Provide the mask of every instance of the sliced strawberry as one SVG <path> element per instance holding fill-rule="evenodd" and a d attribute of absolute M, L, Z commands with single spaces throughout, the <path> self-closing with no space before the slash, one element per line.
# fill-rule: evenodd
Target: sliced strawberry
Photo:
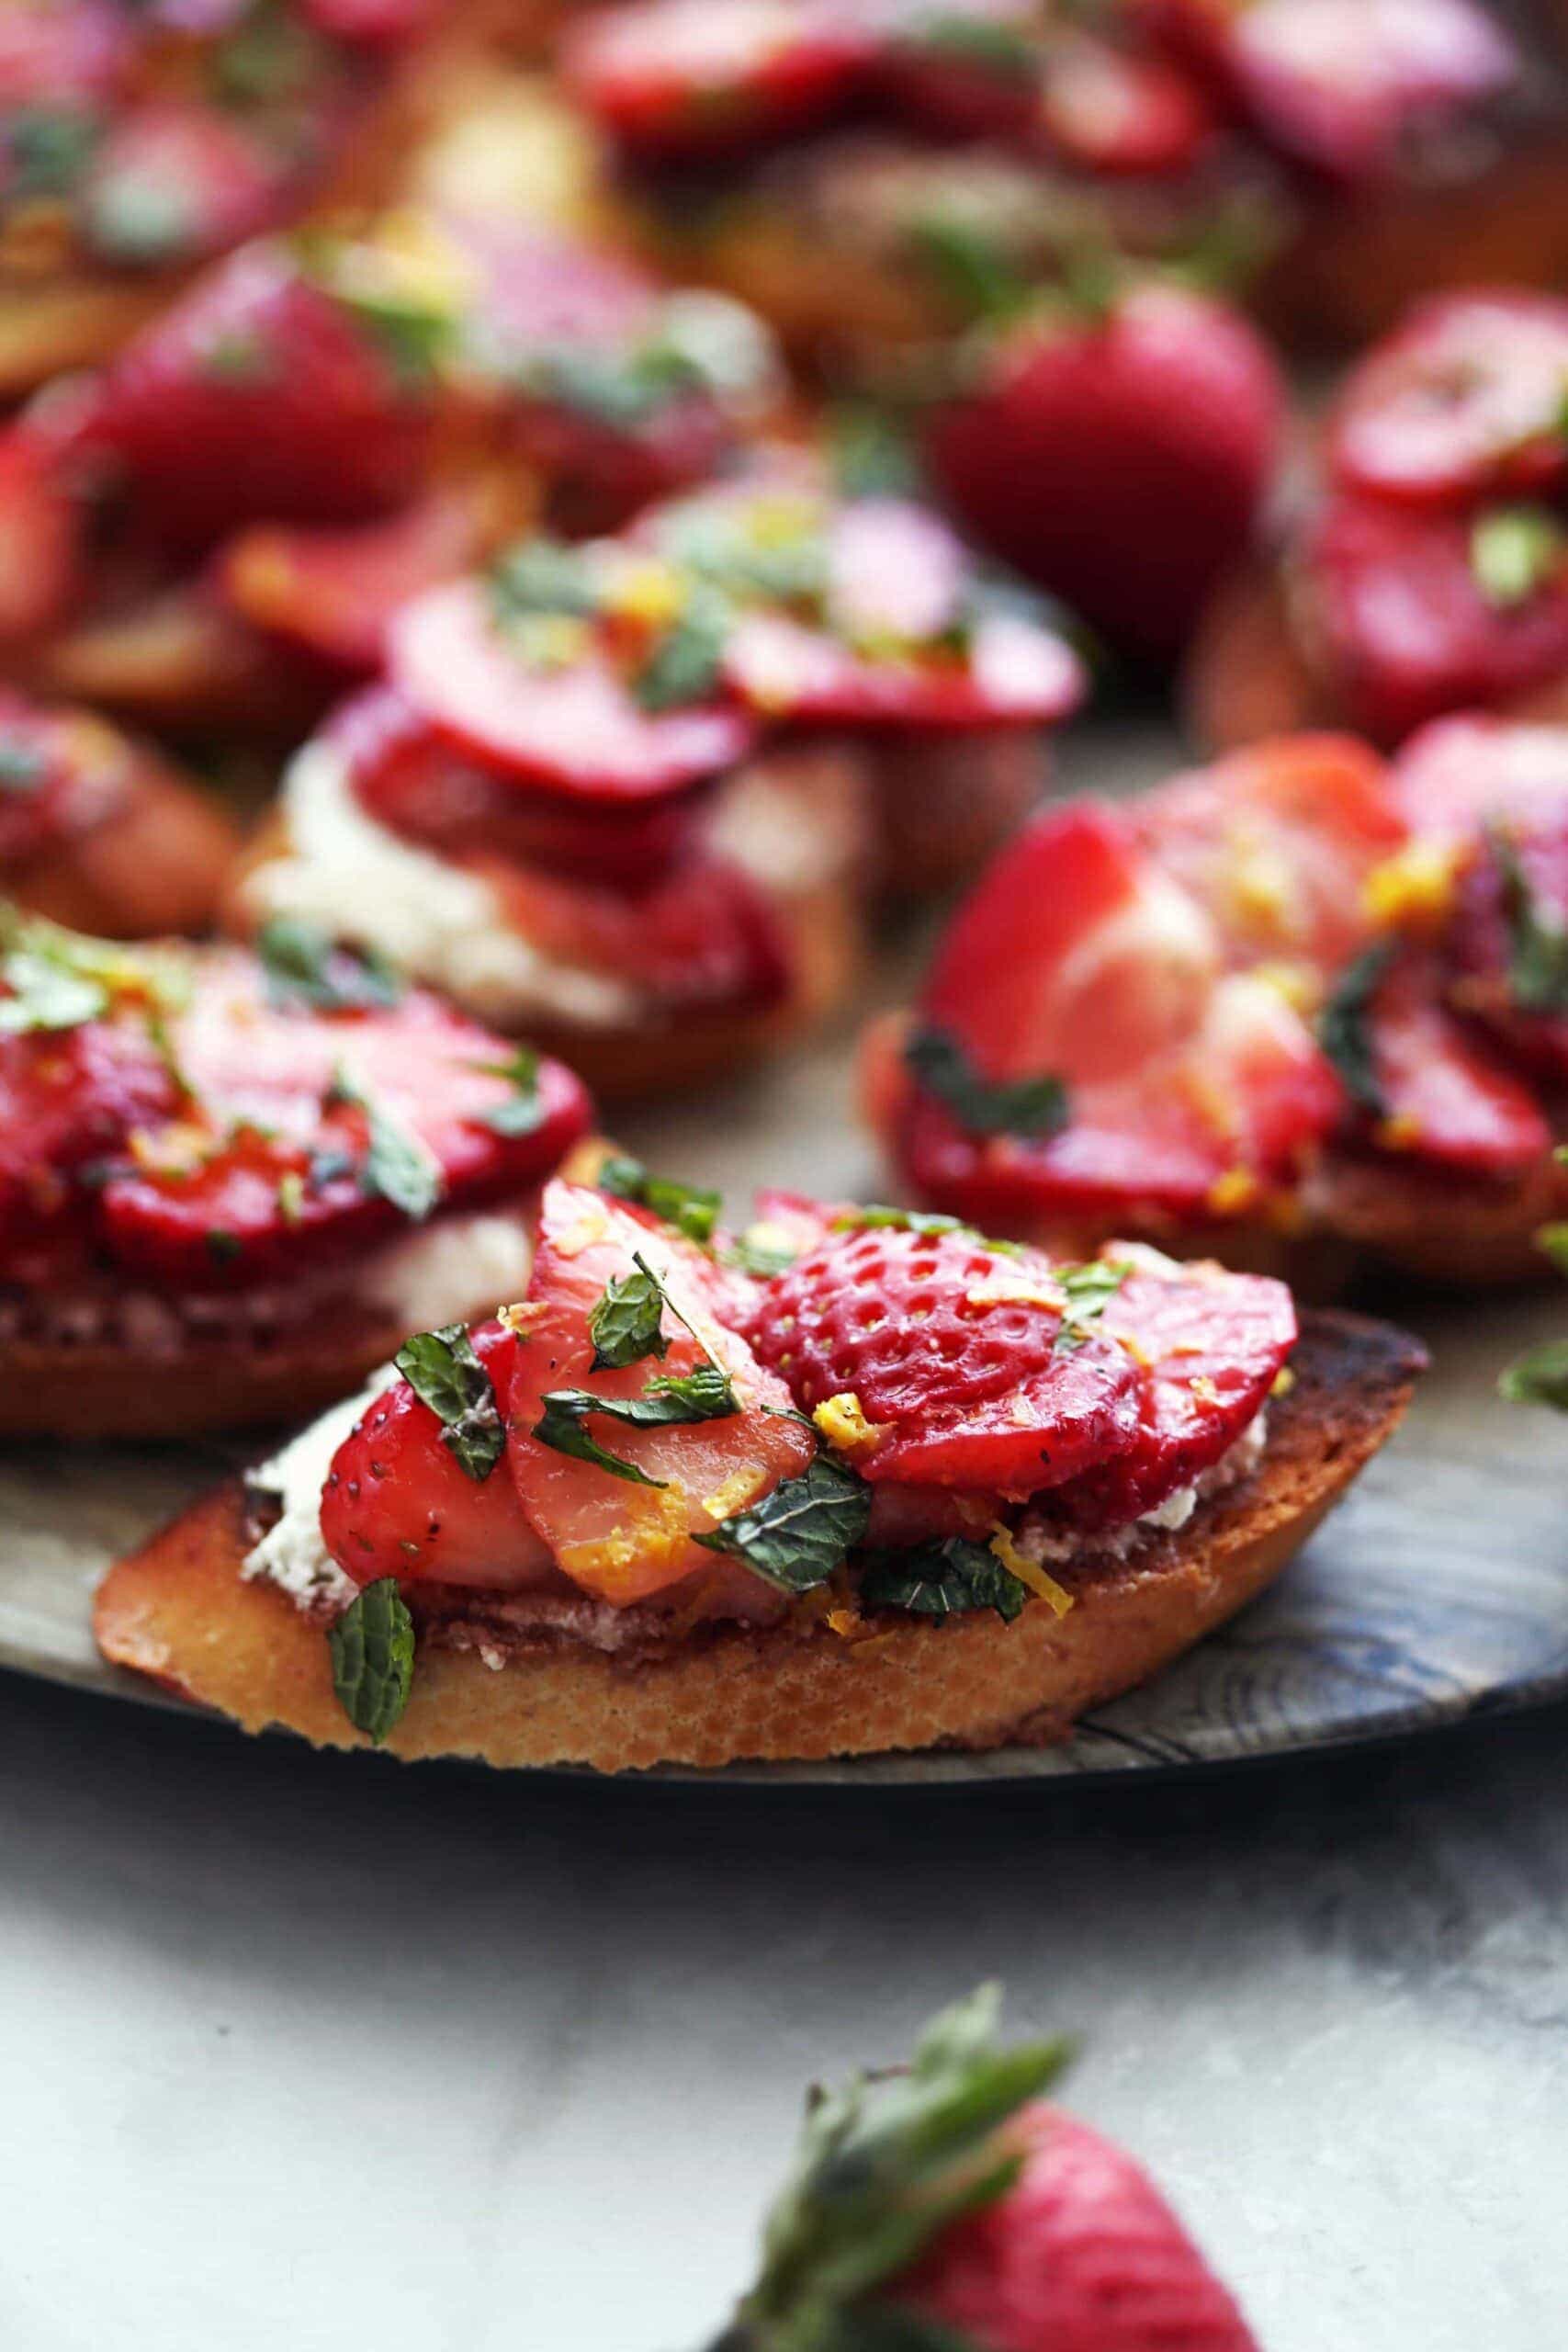
<path fill-rule="evenodd" d="M 1136 1440 L 1110 1464 L 1081 1476 L 1052 1499 L 1073 1526 L 1119 1524 L 1156 1508 L 1216 1464 L 1262 1409 L 1298 1335 L 1292 1296 L 1283 1283 L 1198 1262 L 1179 1268 L 1149 1263 L 1151 1253 L 1129 1250 L 1134 1270 L 1106 1305 L 1098 1321 L 1100 1332 L 1126 1347 L 1140 1370 L 1141 1412 Z M 1113 1243 L 1100 1254 L 1113 1261 L 1122 1254 Z"/>
<path fill-rule="evenodd" d="M 369 673 L 381 667 L 392 618 L 406 603 L 433 586 L 458 578 L 486 551 L 491 537 L 485 500 L 452 490 L 434 492 L 390 518 L 336 530 L 258 523 L 242 533 L 220 550 L 216 575 L 221 594 L 244 619 L 347 673 Z"/>
<path fill-rule="evenodd" d="M 1393 966 L 1377 990 L 1371 1014 L 1373 1075 L 1378 1096 L 1375 1135 L 1382 1148 L 1468 1175 L 1506 1181 L 1539 1168 L 1551 1148 L 1551 1130 L 1535 1094 L 1444 1006 L 1441 974 L 1424 958 L 1404 956 Z"/>
<path fill-rule="evenodd" d="M 1189 1215 L 1201 1210 L 1223 1178 L 1265 1186 L 1287 1175 L 1337 1121 L 1339 1091 L 1311 1031 L 1273 989 L 1245 975 L 1223 976 L 1220 943 L 1200 906 L 1140 848 L 1131 821 L 1088 803 L 1039 818 L 995 864 L 949 930 L 921 1002 L 922 1021 L 956 1040 L 982 1079 L 1000 1084 L 1055 1076 L 1066 1085 L 1067 1121 L 1060 1132 L 1039 1136 L 968 1134 L 949 1106 L 927 1091 L 907 1101 L 901 1121 L 907 1166 L 924 1194 L 939 1205 L 1006 1229 L 1051 1210 L 1104 1212 L 1162 1204 Z"/>
<path fill-rule="evenodd" d="M 1028 1495 L 1053 1487 L 1125 1448 L 1137 1422 L 1132 1360 L 1097 1336 L 1062 1348 L 1064 1293 L 1048 1260 L 1037 1253 L 1003 1254 L 970 1233 L 874 1228 L 831 1238 L 772 1281 L 757 1320 L 755 1344 L 761 1356 L 787 1380 L 795 1401 L 808 1411 L 852 1395 L 872 1433 L 855 1461 L 865 1478 Z"/>
<path fill-rule="evenodd" d="M 141 1127 L 161 1127 L 179 1111 L 178 1091 L 142 1023 L 104 1020 L 68 1030 L 0 1036 L 0 1261 L 8 1279 L 25 1283 L 46 1283 L 80 1261 L 89 1230 L 94 1195 L 79 1182 L 124 1149 L 131 1135 Z"/>
<path fill-rule="evenodd" d="M 1081 699 L 1087 684 L 1081 662 L 1064 640 L 1046 626 L 1005 608 L 969 613 L 969 564 L 961 542 L 931 510 L 903 501 L 865 499 L 844 509 L 828 527 L 825 625 L 818 627 L 767 609 L 748 614 L 733 628 L 725 650 L 725 675 L 758 713 L 805 722 L 958 727 L 1045 723 L 1065 717 Z"/>
<path fill-rule="evenodd" d="M 702 795 L 690 793 L 609 807 L 526 787 L 465 757 L 391 687 L 376 685 L 344 704 L 330 721 L 329 737 L 345 760 L 354 794 L 373 816 L 397 832 L 456 856 L 476 854 L 508 865 L 626 888 L 649 888 L 694 842 L 703 804 Z"/>
<path fill-rule="evenodd" d="M 548 1578 L 549 1555 L 530 1526 L 503 1459 L 481 1480 L 469 1476 L 444 1440 L 443 1423 L 400 1376 L 371 1403 L 333 1456 L 321 1498 L 321 1524 L 325 1545 L 343 1570 L 361 1586 L 389 1576 L 403 1583 L 431 1581 L 479 1589 L 516 1589 Z M 511 1332 L 494 1321 L 474 1329 L 470 1341 L 500 1400 L 508 1393 L 517 1343 Z"/>
<path fill-rule="evenodd" d="M 162 269 L 186 265 L 218 254 L 269 224 L 291 175 L 285 151 L 267 145 L 250 126 L 231 115 L 196 100 L 171 100 L 144 104 L 122 118 L 99 144 L 81 195 L 82 231 L 92 251 L 107 263 L 124 268 Z"/>
<path fill-rule="evenodd" d="M 1408 831 L 1382 759 L 1350 737 L 1307 734 L 1265 741 L 1200 771 L 1179 776 L 1135 806 L 1134 822 L 1164 869 L 1205 907 L 1235 962 L 1279 960 L 1332 969 L 1348 960 L 1370 937 L 1371 922 L 1363 902 L 1368 876 L 1404 846 Z"/>
<path fill-rule="evenodd" d="M 1212 0 L 1145 0 L 1146 13 L 1212 69 L 1255 129 L 1290 158 L 1340 181 L 1377 180 L 1395 169 L 1417 133 L 1441 127 L 1508 86 L 1519 70 L 1516 52 L 1491 16 L 1469 0 L 1249 0 L 1245 7 L 1214 6 Z"/>
<path fill-rule="evenodd" d="M 567 35 L 561 57 L 569 85 L 581 104 L 621 145 L 638 156 L 659 161 L 718 155 L 807 129 L 829 117 L 847 97 L 873 47 L 852 16 L 807 0 L 728 0 L 717 10 L 705 0 L 630 0 L 630 4 L 598 11 Z"/>
<path fill-rule="evenodd" d="M 789 1392 L 721 1317 L 733 1313 L 733 1287 L 696 1248 L 603 1194 L 557 1180 L 546 1189 L 534 1272 L 509 1399 L 511 1467 L 528 1519 L 572 1582 L 616 1606 L 644 1600 L 696 1576 L 738 1576 L 740 1594 L 760 1581 L 692 1541 L 807 1469 L 816 1450 L 812 1434 L 789 1414 Z M 534 1434 L 551 1392 L 584 1388 L 610 1401 L 641 1397 L 650 1376 L 686 1377 L 706 1362 L 728 1374 L 741 1409 L 721 1418 L 642 1429 L 589 1418 L 589 1432 L 604 1448 L 660 1485 L 632 1484 L 596 1464 L 554 1449 Z M 614 1370 L 594 1370 L 589 1319 L 610 1283 L 634 1275 L 638 1256 L 663 1287 L 665 1354 Z"/>
<path fill-rule="evenodd" d="M 1039 98 L 1038 126 L 1049 148 L 1077 167 L 1095 174 L 1171 175 L 1194 171 L 1216 130 L 1216 112 L 1199 82 L 1177 63 L 1085 32 L 1059 38 L 1051 50 Z"/>
<path fill-rule="evenodd" d="M 1328 435 L 1328 461 L 1347 490 L 1427 504 L 1541 492 L 1568 476 L 1568 442 L 1562 428 L 1568 398 L 1568 300 L 1512 288 L 1448 295 L 1426 301 L 1352 372 L 1337 403 Z"/>
<path fill-rule="evenodd" d="M 107 374 L 92 437 L 127 469 L 137 499 L 161 534 L 185 546 L 201 545 L 253 521 L 322 524 L 367 519 L 401 503 L 419 477 L 432 415 L 426 392 L 400 371 L 373 330 L 307 274 L 288 246 L 264 242 L 232 255 L 128 345 Z"/>
<path fill-rule="evenodd" d="M 1010 2125 L 1024 2153 L 1021 2170 L 1010 2188 L 944 2229 L 885 2297 L 886 2301 L 987 2352 L 1259 2352 L 1237 2306 L 1151 2182 L 1125 2154 L 1085 2125 L 1052 2108 L 1034 2104 Z"/>
<path fill-rule="evenodd" d="M 1001 331 L 983 361 L 973 388 L 935 411 L 925 442 L 932 474 L 964 524 L 1020 571 L 1063 598 L 1122 649 L 1145 658 L 1168 659 L 1185 640 L 1215 579 L 1245 551 L 1275 464 L 1285 411 L 1280 377 L 1268 348 L 1241 315 L 1221 303 L 1166 286 L 1144 285 L 1123 295 L 1102 320 L 1055 313 Z"/>
<path fill-rule="evenodd" d="M 515 1049 L 419 990 L 387 1008 L 332 1014 L 271 1001 L 254 960 L 231 950 L 201 960 L 192 1004 L 171 1023 L 174 1056 L 195 1104 L 151 1128 L 136 1165 L 111 1176 L 97 1193 L 99 1229 L 118 1264 L 181 1289 L 249 1285 L 315 1264 L 397 1232 L 407 1219 L 367 1160 L 371 1114 L 422 1148 L 439 1170 L 441 1203 L 479 1202 L 517 1193 L 549 1169 L 588 1125 L 588 1101 L 578 1080 L 559 1064 L 543 1060 L 537 1069 L 537 1118 L 521 1133 L 502 1133 L 487 1122 L 517 1099 L 506 1069 Z"/>
<path fill-rule="evenodd" d="M 1477 561 L 1478 533 L 1486 518 L 1423 513 L 1340 493 L 1313 520 L 1296 553 L 1296 571 L 1309 650 L 1354 721 L 1382 741 L 1396 742 L 1417 727 L 1450 711 L 1506 701 L 1555 679 L 1568 667 L 1568 554 L 1517 596 L 1489 594 Z"/>
<path fill-rule="evenodd" d="M 400 615 L 391 632 L 391 673 L 400 691 L 451 741 L 498 770 L 583 799 L 610 802 L 658 797 L 728 769 L 743 758 L 756 739 L 756 722 L 735 704 L 707 697 L 655 712 L 643 708 L 605 656 L 593 650 L 560 668 L 530 667 L 492 624 L 482 586 L 468 581 L 422 595 Z"/>

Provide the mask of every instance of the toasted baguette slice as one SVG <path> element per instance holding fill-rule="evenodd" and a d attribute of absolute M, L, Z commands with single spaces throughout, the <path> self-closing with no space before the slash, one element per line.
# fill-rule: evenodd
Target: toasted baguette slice
<path fill-rule="evenodd" d="M 1180 1533 L 1157 1535 L 1124 1563 L 1060 1572 L 1077 1598 L 1065 1617 L 1036 1601 L 1010 1626 L 987 1612 L 942 1623 L 893 1619 L 869 1641 L 845 1642 L 825 1626 L 715 1630 L 637 1658 L 612 1657 L 570 1639 L 542 1640 L 493 1669 L 472 1651 L 422 1645 L 410 1705 L 387 1745 L 400 1757 L 470 1756 L 502 1768 L 581 1762 L 608 1772 L 668 1763 L 708 1768 L 743 1759 L 805 1759 L 943 1745 L 976 1749 L 1060 1739 L 1081 1713 L 1148 1678 L 1272 1582 L 1399 1422 L 1424 1360 L 1417 1343 L 1388 1327 L 1345 1316 L 1308 1317 L 1290 1392 L 1272 1406 L 1269 1442 L 1260 1468 L 1238 1487 L 1202 1504 Z M 287 1727 L 319 1746 L 365 1746 L 334 1698 L 324 1632 L 274 1587 L 240 1578 L 247 1544 L 244 1491 L 233 1481 L 202 1500 L 107 1574 L 96 1600 L 95 1629 L 105 1657 L 234 1718 L 247 1731 Z"/>
<path fill-rule="evenodd" d="M 1 872 L 0 888 L 18 904 L 72 930 L 103 937 L 134 939 L 201 932 L 211 926 L 239 841 L 238 828 L 217 802 L 150 754 L 138 756 L 122 797 L 99 821 Z"/>

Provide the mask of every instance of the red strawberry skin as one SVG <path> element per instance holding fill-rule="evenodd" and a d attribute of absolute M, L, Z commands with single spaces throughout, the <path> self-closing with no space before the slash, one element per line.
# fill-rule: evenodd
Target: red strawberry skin
<path fill-rule="evenodd" d="M 389 355 L 342 303 L 307 277 L 282 245 L 264 243 L 245 249 L 218 267 L 126 348 L 105 379 L 93 440 L 126 469 L 137 503 L 164 537 L 186 548 L 200 547 L 250 522 L 354 522 L 391 510 L 417 481 L 431 415 L 424 397 L 400 379 Z"/>
<path fill-rule="evenodd" d="M 797 1404 L 809 1412 L 836 1396 L 853 1393 L 867 1421 L 886 1433 L 856 1461 L 866 1478 L 1027 1494 L 1053 1486 L 1124 1450 L 1134 1441 L 1138 1406 L 1132 1358 L 1099 1337 L 1067 1351 L 1055 1346 L 1062 1318 L 1049 1302 L 1060 1295 L 1048 1261 L 1035 1253 L 1003 1254 L 966 1232 L 931 1234 L 875 1228 L 829 1238 L 772 1282 L 757 1314 L 754 1345 L 760 1359 L 784 1375 Z"/>
<path fill-rule="evenodd" d="M 1258 2352 L 1257 2342 L 1233 2299 L 1145 2175 L 1125 2154 L 1084 2124 L 1049 2107 L 1036 2104 L 1018 2120 L 1028 2151 L 1020 2179 L 1001 2199 L 945 2231 L 895 2290 L 897 2304 L 956 2332 L 978 2352 Z"/>
<path fill-rule="evenodd" d="M 1163 662 L 1179 650 L 1213 582 L 1246 549 L 1279 452 L 1285 406 L 1280 378 L 1268 349 L 1248 323 L 1226 305 L 1178 289 L 1144 286 L 1122 297 L 1103 322 L 1029 322 L 999 338 L 977 388 L 936 412 L 928 432 L 927 454 L 935 480 L 969 529 L 1027 576 L 1063 598 L 1123 652 Z"/>

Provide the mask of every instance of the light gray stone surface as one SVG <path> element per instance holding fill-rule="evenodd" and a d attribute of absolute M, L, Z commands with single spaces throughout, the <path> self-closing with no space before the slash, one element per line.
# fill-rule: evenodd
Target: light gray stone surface
<path fill-rule="evenodd" d="M 1548 2352 L 1564 2340 L 1568 1826 L 1561 1799 L 1568 1715 L 1472 1729 L 1407 1750 L 1125 1790 L 773 1791 L 525 1780 L 324 1757 L 7 1678 L 0 1682 L 1 2339 L 15 2352 L 687 2352 L 745 2271 L 754 2216 L 778 2171 L 807 2077 L 901 2052 L 924 2012 L 987 1972 L 1006 1977 L 1018 2028 L 1069 2026 L 1085 2038 L 1071 2098 L 1149 2160 L 1247 2299 L 1268 2352 Z"/>

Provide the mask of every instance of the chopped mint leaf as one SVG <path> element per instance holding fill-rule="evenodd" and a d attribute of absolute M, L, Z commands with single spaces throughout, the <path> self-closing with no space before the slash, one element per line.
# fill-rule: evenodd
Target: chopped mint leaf
<path fill-rule="evenodd" d="M 818 1454 L 803 1476 L 782 1483 L 750 1506 L 694 1540 L 705 1547 L 734 1555 L 767 1581 L 789 1592 L 803 1592 L 825 1582 L 863 1538 L 870 1516 L 871 1491 L 854 1473 L 826 1453 Z"/>
<path fill-rule="evenodd" d="M 479 1065 L 490 1073 L 509 1080 L 513 1089 L 513 1096 L 480 1114 L 479 1123 L 505 1138 L 517 1138 L 536 1132 L 544 1120 L 545 1105 L 538 1081 L 539 1056 L 524 1046 L 505 1062 Z"/>
<path fill-rule="evenodd" d="M 209 1229 L 205 1236 L 205 1243 L 209 1257 L 216 1265 L 229 1265 L 239 1260 L 243 1255 L 243 1245 L 239 1236 L 225 1228 L 214 1227 Z"/>
<path fill-rule="evenodd" d="M 836 484 L 841 496 L 852 499 L 915 497 L 923 490 L 920 469 L 911 438 L 884 407 L 867 402 L 842 403 L 830 413 L 829 421 L 829 452 Z"/>
<path fill-rule="evenodd" d="M 1503 1374 L 1498 1383 L 1499 1394 L 1509 1402 L 1546 1405 L 1559 1411 L 1568 1411 L 1568 1340 L 1548 1341 L 1517 1359 Z"/>
<path fill-rule="evenodd" d="M 1061 1131 L 1070 1117 L 1068 1092 L 1061 1078 L 1049 1074 L 1002 1083 L 989 1081 L 980 1074 L 957 1039 L 942 1030 L 928 1027 L 918 1029 L 905 1046 L 905 1060 L 919 1085 L 943 1103 L 968 1133 L 978 1135 L 1008 1134 L 1029 1137 L 1048 1137 Z"/>
<path fill-rule="evenodd" d="M 482 1483 L 501 1462 L 505 1447 L 505 1430 L 491 1375 L 475 1351 L 467 1328 L 459 1323 L 412 1337 L 393 1359 L 397 1369 L 443 1425 L 440 1438 L 469 1478 Z"/>
<path fill-rule="evenodd" d="M 766 1281 L 789 1269 L 801 1254 L 801 1245 L 792 1242 L 761 1238 L 752 1230 L 739 1236 L 729 1252 L 726 1261 L 756 1280 Z"/>
<path fill-rule="evenodd" d="M 362 1589 L 328 1634 L 334 1691 L 351 1723 L 378 1746 L 386 1739 L 404 1713 L 412 1689 L 415 1648 L 413 1623 L 395 1578 L 388 1576 Z"/>
<path fill-rule="evenodd" d="M 688 596 L 682 610 L 655 648 L 632 686 L 637 701 L 645 711 L 654 716 L 710 696 L 716 684 L 729 626 L 728 603 L 711 590 L 697 587 Z"/>
<path fill-rule="evenodd" d="M 1318 1039 L 1325 1053 L 1333 1065 L 1353 1102 L 1374 1120 L 1386 1116 L 1386 1102 L 1377 1071 L 1375 1044 L 1371 1023 L 1377 995 L 1395 953 L 1393 942 L 1381 942 L 1367 949 L 1348 967 L 1318 1018 Z"/>
<path fill-rule="evenodd" d="M 1504 910 L 1510 938 L 1509 987 L 1517 1007 L 1528 1012 L 1568 1012 L 1568 927 L 1540 906 L 1517 848 L 1502 825 L 1491 828 L 1491 847 L 1502 879 Z"/>
<path fill-rule="evenodd" d="M 1568 1223 L 1551 1223 L 1540 1228 L 1535 1237 L 1537 1244 L 1559 1272 L 1568 1275 Z"/>
<path fill-rule="evenodd" d="M 0 138 L 9 167 L 6 194 L 8 204 L 37 198 L 68 196 L 84 172 L 98 136 L 98 126 L 90 115 L 63 104 L 26 106 L 8 111 Z"/>
<path fill-rule="evenodd" d="M 1120 1290 L 1133 1270 L 1128 1262 L 1100 1260 L 1053 1268 L 1053 1274 L 1066 1292 L 1066 1305 L 1053 1352 L 1068 1354 L 1081 1348 L 1089 1336 L 1089 1326 L 1101 1316 L 1108 1303 Z"/>
<path fill-rule="evenodd" d="M 588 619 L 597 612 L 598 597 L 590 569 L 581 550 L 541 537 L 525 540 L 497 559 L 490 577 L 492 611 L 501 624 L 543 615 Z"/>
<path fill-rule="evenodd" d="M 663 1358 L 669 1346 L 662 1329 L 664 1294 L 657 1277 L 640 1261 L 631 1274 L 612 1279 L 589 1316 L 589 1329 L 595 1347 L 591 1370 L 620 1369 L 650 1355 Z"/>
<path fill-rule="evenodd" d="M 913 43 L 925 50 L 934 51 L 979 69 L 994 78 L 1012 82 L 1031 80 L 1039 69 L 1038 49 L 1021 28 L 956 13 L 949 15 L 938 13 L 917 23 L 911 37 Z"/>
<path fill-rule="evenodd" d="M 604 1401 L 586 1390 L 565 1390 L 545 1394 L 542 1415 L 531 1430 L 535 1438 L 553 1450 L 589 1463 L 623 1480 L 644 1487 L 663 1488 L 667 1482 L 649 1477 L 635 1464 L 604 1450 L 582 1426 L 585 1413 L 601 1409 Z"/>
<path fill-rule="evenodd" d="M 626 1155 L 614 1155 L 603 1163 L 596 1180 L 599 1189 L 646 1208 L 694 1242 L 705 1245 L 711 1239 L 722 1205 L 722 1195 L 716 1191 L 695 1188 L 653 1174 L 642 1162 Z"/>
<path fill-rule="evenodd" d="M 333 1075 L 326 1102 L 358 1106 L 367 1114 L 367 1152 L 359 1174 L 365 1191 L 382 1196 L 412 1220 L 420 1221 L 429 1215 L 445 1193 L 446 1179 L 438 1159 L 421 1137 L 394 1116 L 381 1102 L 366 1093 L 341 1064 Z"/>
<path fill-rule="evenodd" d="M 865 1610 L 898 1609 L 936 1618 L 989 1608 L 1008 1623 L 1017 1618 L 1028 1601 L 1028 1590 L 988 1548 L 961 1538 L 952 1538 L 910 1551 L 873 1555 L 859 1580 L 858 1600 Z"/>
<path fill-rule="evenodd" d="M 339 944 L 325 928 L 303 917 L 279 915 L 264 924 L 254 946 L 265 973 L 269 1000 L 279 1008 L 300 1006 L 328 1012 L 385 1008 L 397 1004 L 405 986 L 396 967 L 378 950 Z"/>
<path fill-rule="evenodd" d="M 1027 305 L 1032 294 L 1031 281 L 999 239 L 953 213 L 931 212 L 910 222 L 907 239 L 914 254 L 965 322 L 998 320 L 1012 316 Z"/>
<path fill-rule="evenodd" d="M 1480 516 L 1472 526 L 1470 548 L 1472 571 L 1485 600 L 1495 608 L 1506 612 L 1529 602 L 1568 561 L 1568 534 L 1560 519 L 1545 507 L 1521 505 L 1493 509 Z"/>

